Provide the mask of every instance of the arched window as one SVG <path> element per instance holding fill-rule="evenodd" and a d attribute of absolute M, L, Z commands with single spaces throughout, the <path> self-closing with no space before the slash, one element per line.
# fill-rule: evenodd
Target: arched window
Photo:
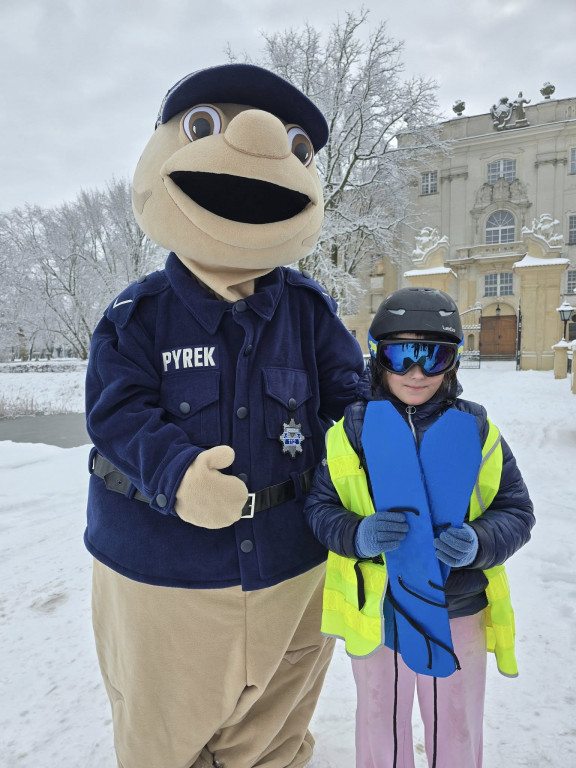
<path fill-rule="evenodd" d="M 490 215 L 486 224 L 486 244 L 497 244 L 514 242 L 515 238 L 515 221 L 514 217 L 510 212 L 503 210 L 499 210 Z"/>

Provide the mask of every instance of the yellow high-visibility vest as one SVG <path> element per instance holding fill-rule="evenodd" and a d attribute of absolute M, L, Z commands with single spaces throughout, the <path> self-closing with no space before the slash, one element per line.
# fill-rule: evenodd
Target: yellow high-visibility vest
<path fill-rule="evenodd" d="M 322 630 L 324 634 L 344 639 L 347 653 L 355 658 L 370 655 L 384 644 L 384 624 L 383 605 L 387 579 L 385 564 L 345 557 L 329 552 L 323 601 Z M 363 516 L 374 514 L 374 508 L 370 495 L 364 468 L 346 436 L 343 418 L 328 431 L 326 439 L 328 467 L 332 481 L 344 508 Z M 486 593 L 489 604 L 486 609 L 488 650 L 494 652 L 500 673 L 514 678 L 518 673 L 514 649 L 515 627 L 507 576 L 504 566 L 500 565 L 484 571 L 488 581 Z M 488 419 L 489 429 L 482 451 L 482 460 L 469 506 L 469 519 L 473 520 L 487 509 L 496 495 L 500 484 L 503 463 L 500 432 Z M 361 572 L 365 601 L 361 609 L 358 603 L 358 568 Z"/>

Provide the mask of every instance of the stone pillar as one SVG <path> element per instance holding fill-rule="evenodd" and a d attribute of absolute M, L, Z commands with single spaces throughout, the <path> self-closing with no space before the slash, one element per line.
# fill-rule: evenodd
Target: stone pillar
<path fill-rule="evenodd" d="M 459 243 L 472 242 L 468 228 L 470 226 L 468 208 L 468 198 L 466 193 L 468 174 L 468 169 L 467 165 L 452 166 L 449 172 L 443 171 L 441 179 L 442 183 L 442 201 L 441 210 L 440 233 L 450 233 L 450 238 Z"/>
<path fill-rule="evenodd" d="M 567 377 L 568 348 L 568 344 L 563 338 L 561 341 L 552 347 L 554 351 L 554 379 L 562 379 Z"/>
<path fill-rule="evenodd" d="M 411 270 L 404 273 L 404 277 L 407 281 L 409 286 L 422 287 L 426 287 L 440 290 L 448 294 L 451 294 L 450 287 L 456 276 L 451 268 L 443 268 L 420 269 Z"/>
<path fill-rule="evenodd" d="M 556 167 L 555 158 L 540 156 L 537 155 L 535 164 L 537 176 L 536 183 L 536 188 L 538 191 L 538 210 L 541 212 L 551 212 L 556 210 L 555 201 L 555 183 Z"/>
<path fill-rule="evenodd" d="M 361 282 L 364 287 L 368 286 L 367 292 L 359 298 L 357 312 L 353 315 L 343 315 L 342 319 L 347 328 L 355 335 L 362 348 L 365 349 L 368 328 L 373 320 L 375 312 L 381 301 L 390 293 L 397 289 L 399 279 L 397 266 L 384 256 L 380 262 L 372 266 L 370 274 L 361 274 Z"/>
<path fill-rule="evenodd" d="M 576 394 L 576 341 L 571 342 L 572 354 L 571 377 L 571 390 L 573 394 Z"/>
<path fill-rule="evenodd" d="M 522 320 L 521 354 L 520 367 L 524 370 L 550 370 L 554 368 L 554 344 L 561 336 L 562 330 L 557 308 L 561 292 L 561 278 L 569 263 L 568 259 L 560 257 L 551 249 L 547 249 L 543 240 L 529 235 L 524 238 L 528 249 L 527 255 L 513 266 L 514 271 L 519 278 L 519 291 Z"/>

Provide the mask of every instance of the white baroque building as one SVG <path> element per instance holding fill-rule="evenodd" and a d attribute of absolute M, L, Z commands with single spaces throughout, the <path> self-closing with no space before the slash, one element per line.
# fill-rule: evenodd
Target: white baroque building
<path fill-rule="evenodd" d="M 556 308 L 565 300 L 576 305 L 576 98 L 550 99 L 553 87 L 546 83 L 534 104 L 520 92 L 516 99 L 502 98 L 485 114 L 465 117 L 461 101 L 453 109 L 459 116 L 441 124 L 441 138 L 449 143 L 451 150 L 422 170 L 419 187 L 413 191 L 413 205 L 419 216 L 420 230 L 404 229 L 401 239 L 404 244 L 403 267 L 399 269 L 384 259 L 369 277 L 364 311 L 354 317 L 344 318 L 349 328 L 357 334 L 361 344 L 379 301 L 390 291 L 405 284 L 428 285 L 443 289 L 453 296 L 463 314 L 467 350 L 484 356 L 517 357 L 521 368 L 552 369 L 554 364 L 553 346 L 562 338 L 563 326 Z M 576 314 L 568 327 L 568 339 L 576 338 Z M 398 136 L 399 149 L 410 136 Z"/>

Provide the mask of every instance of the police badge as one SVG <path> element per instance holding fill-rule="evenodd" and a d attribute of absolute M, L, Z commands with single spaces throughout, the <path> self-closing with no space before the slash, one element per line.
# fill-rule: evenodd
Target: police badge
<path fill-rule="evenodd" d="M 283 431 L 279 437 L 279 439 L 283 444 L 283 453 L 289 453 L 292 458 L 295 458 L 296 453 L 302 453 L 302 442 L 305 438 L 301 431 L 301 424 L 295 423 L 293 416 L 289 423 L 283 423 Z"/>

